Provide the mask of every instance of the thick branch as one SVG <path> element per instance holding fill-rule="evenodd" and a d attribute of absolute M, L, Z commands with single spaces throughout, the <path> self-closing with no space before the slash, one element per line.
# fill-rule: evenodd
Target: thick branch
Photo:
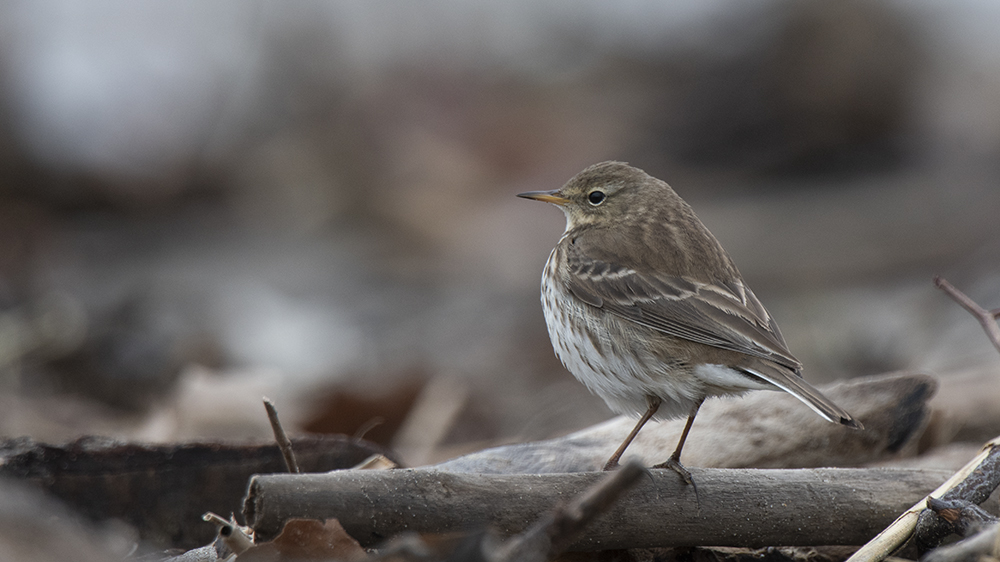
<path fill-rule="evenodd" d="M 893 520 L 897 515 L 947 478 L 947 472 L 892 469 L 806 469 L 796 470 L 690 469 L 699 486 L 700 506 L 691 489 L 670 470 L 655 470 L 589 526 L 586 535 L 569 546 L 569 550 L 587 550 L 704 545 L 745 547 L 848 544 L 862 544 Z M 340 471 L 324 474 L 283 474 L 255 476 L 251 481 L 243 513 L 260 538 L 268 539 L 278 532 L 286 519 L 296 517 L 320 519 L 337 518 L 346 530 L 364 546 L 373 546 L 404 531 L 431 533 L 480 530 L 489 526 L 505 536 L 520 533 L 555 505 L 582 494 L 605 475 L 597 472 L 565 474 L 529 475 L 458 474 L 426 469 L 383 471 Z"/>
<path fill-rule="evenodd" d="M 935 276 L 934 281 L 935 285 L 946 293 L 979 321 L 987 335 L 999 352 L 1000 350 L 1000 326 L 996 320 L 1000 315 L 1000 309 L 991 310 L 987 310 L 979 305 L 940 276 Z"/>

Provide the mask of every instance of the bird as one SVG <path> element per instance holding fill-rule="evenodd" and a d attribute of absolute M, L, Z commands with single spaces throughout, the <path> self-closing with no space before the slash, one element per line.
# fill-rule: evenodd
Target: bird
<path fill-rule="evenodd" d="M 667 183 L 623 162 L 608 161 L 589 166 L 557 190 L 519 193 L 518 197 L 555 204 L 565 213 L 567 227 L 543 266 L 541 301 L 549 336 L 556 355 L 571 374 L 616 413 L 638 416 L 638 422 L 603 467 L 613 471 L 626 449 L 648 420 L 688 418 L 672 456 L 653 467 L 674 469 L 687 484 L 694 484 L 690 473 L 680 461 L 681 451 L 701 405 L 707 397 L 737 395 L 753 390 L 787 391 L 826 420 L 860 430 L 864 425 L 802 378 L 802 365 L 791 353 L 775 321 L 747 285 L 732 259 L 684 200 Z"/>

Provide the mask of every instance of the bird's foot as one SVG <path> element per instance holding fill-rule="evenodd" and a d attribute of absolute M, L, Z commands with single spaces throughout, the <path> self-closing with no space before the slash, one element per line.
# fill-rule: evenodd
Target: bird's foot
<path fill-rule="evenodd" d="M 695 485 L 690 472 L 681 464 L 679 460 L 671 456 L 668 460 L 662 463 L 654 465 L 652 468 L 668 468 L 674 470 L 683 479 L 685 483 L 694 487 Z"/>
<path fill-rule="evenodd" d="M 671 456 L 667 461 L 653 466 L 652 468 L 668 468 L 673 470 L 683 479 L 686 484 L 691 486 L 694 493 L 697 505 L 700 513 L 700 499 L 697 486 L 694 481 L 690 473 L 679 461 L 675 456 Z"/>

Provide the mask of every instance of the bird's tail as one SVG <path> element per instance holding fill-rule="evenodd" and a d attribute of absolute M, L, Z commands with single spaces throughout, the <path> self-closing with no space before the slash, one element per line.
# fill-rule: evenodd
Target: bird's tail
<path fill-rule="evenodd" d="M 760 361 L 751 368 L 743 367 L 748 371 L 758 377 L 791 394 L 808 406 L 818 414 L 829 421 L 841 424 L 854 429 L 864 430 L 863 425 L 846 411 L 838 406 L 809 384 L 799 375 L 765 361 Z"/>

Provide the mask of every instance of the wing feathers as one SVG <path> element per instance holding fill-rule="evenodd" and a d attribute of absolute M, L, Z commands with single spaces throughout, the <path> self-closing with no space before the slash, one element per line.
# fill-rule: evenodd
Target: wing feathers
<path fill-rule="evenodd" d="M 749 288 L 737 280 L 719 284 L 704 283 L 688 279 L 638 271 L 585 256 L 577 246 L 566 245 L 569 274 L 567 281 L 569 290 L 583 302 L 606 310 L 630 321 L 676 337 L 769 360 L 795 371 L 801 368 L 800 363 L 792 356 L 774 322 Z"/>

